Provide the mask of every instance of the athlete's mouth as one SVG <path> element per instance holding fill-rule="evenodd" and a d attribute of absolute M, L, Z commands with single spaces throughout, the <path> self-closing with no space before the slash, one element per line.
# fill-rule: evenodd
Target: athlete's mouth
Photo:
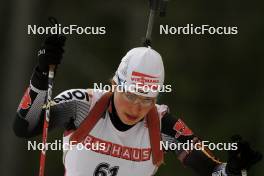
<path fill-rule="evenodd" d="M 134 120 L 133 121 L 138 119 L 138 117 L 137 116 L 133 116 L 126 113 L 125 113 L 127 118 L 130 120 Z"/>

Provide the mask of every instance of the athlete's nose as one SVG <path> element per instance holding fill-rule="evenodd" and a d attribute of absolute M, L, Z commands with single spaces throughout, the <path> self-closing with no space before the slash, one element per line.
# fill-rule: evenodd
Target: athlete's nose
<path fill-rule="evenodd" d="M 142 109 L 141 104 L 140 102 L 133 104 L 131 108 L 132 112 L 133 117 L 134 116 L 137 116 L 137 118 L 140 114 Z"/>

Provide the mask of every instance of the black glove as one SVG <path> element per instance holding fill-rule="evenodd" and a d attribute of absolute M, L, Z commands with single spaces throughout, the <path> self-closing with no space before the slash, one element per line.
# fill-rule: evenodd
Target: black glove
<path fill-rule="evenodd" d="M 47 73 L 49 69 L 49 65 L 55 65 L 57 68 L 57 65 L 61 63 L 62 57 L 64 52 L 63 47 L 65 43 L 66 37 L 64 36 L 52 35 L 47 37 L 42 45 L 42 46 L 38 53 L 39 62 L 38 65 L 39 71 L 44 72 L 42 73 Z"/>
<path fill-rule="evenodd" d="M 234 151 L 230 150 L 228 154 L 227 170 L 227 174 L 234 175 L 241 175 L 241 170 L 245 169 L 246 170 L 247 170 L 253 165 L 260 161 L 262 158 L 262 154 L 256 151 L 251 148 L 249 143 L 245 141 L 242 140 L 241 136 L 237 135 L 236 135 L 231 138 L 232 142 L 238 143 L 237 144 L 238 149 Z"/>

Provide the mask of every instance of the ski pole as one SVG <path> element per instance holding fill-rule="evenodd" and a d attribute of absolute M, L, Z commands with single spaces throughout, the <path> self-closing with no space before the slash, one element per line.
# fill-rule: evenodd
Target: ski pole
<path fill-rule="evenodd" d="M 44 121 L 42 137 L 42 142 L 44 146 L 41 152 L 40 161 L 39 176 L 44 176 L 45 165 L 46 157 L 46 149 L 45 147 L 47 142 L 48 132 L 49 123 L 50 117 L 50 110 L 52 94 L 52 91 L 54 79 L 54 75 L 55 67 L 54 65 L 50 65 L 49 67 L 48 80 L 48 91 L 45 102 L 46 102 L 45 112 Z"/>
<path fill-rule="evenodd" d="M 159 10 L 160 12 L 160 17 L 164 17 L 166 15 L 166 11 L 168 0 L 150 0 L 150 10 L 149 15 L 147 28 L 145 40 L 143 44 L 143 45 L 147 47 L 147 46 L 151 46 L 151 37 L 153 29 L 154 23 L 154 19 Z"/>
<path fill-rule="evenodd" d="M 45 147 L 47 142 L 48 132 L 50 116 L 50 109 L 52 96 L 52 92 L 54 79 L 55 65 L 49 65 L 48 80 L 48 92 L 45 101 L 46 104 L 45 109 L 44 122 L 43 126 L 42 139 L 42 143 L 44 146 L 41 152 L 40 161 L 39 172 L 39 176 L 44 176 L 45 167 L 46 157 L 46 147 Z M 49 17 L 49 21 L 53 26 L 56 24 L 58 24 L 58 21 L 53 17 Z"/>

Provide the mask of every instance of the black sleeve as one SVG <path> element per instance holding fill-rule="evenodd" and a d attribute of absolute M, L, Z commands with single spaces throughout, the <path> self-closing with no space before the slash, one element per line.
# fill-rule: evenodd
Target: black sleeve
<path fill-rule="evenodd" d="M 43 129 L 44 119 L 44 110 L 42 110 L 40 117 L 40 119 L 36 126 L 31 130 L 28 130 L 29 122 L 26 120 L 16 115 L 15 119 L 13 123 L 13 130 L 16 136 L 18 137 L 29 138 L 37 136 L 41 134 Z M 76 127 L 74 123 L 73 117 L 68 117 L 70 118 L 57 119 L 59 118 L 50 118 L 49 127 L 49 131 L 50 131 L 56 127 L 60 127 L 66 130 L 76 129 Z M 51 111 L 52 116 L 55 115 L 57 115 L 52 112 Z"/>
<path fill-rule="evenodd" d="M 43 118 L 41 119 L 39 123 L 38 122 L 34 129 L 30 130 L 28 130 L 29 122 L 26 120 L 22 118 L 17 115 L 16 115 L 15 119 L 13 123 L 13 130 L 16 136 L 18 137 L 29 138 L 34 137 L 40 134 L 41 134 L 43 126 Z"/>
<path fill-rule="evenodd" d="M 216 159 L 212 153 L 208 150 L 188 150 L 188 151 L 181 148 L 179 148 L 174 152 L 176 153 L 179 160 L 186 166 L 192 168 L 195 172 L 197 174 L 203 176 L 211 176 L 217 166 L 222 163 Z M 162 127 L 161 129 L 163 142 L 185 143 L 192 140 L 194 144 L 201 141 L 183 121 L 182 119 L 178 119 L 169 113 L 168 113 L 166 114 L 165 114 L 161 121 Z"/>
<path fill-rule="evenodd" d="M 47 84 L 48 80 L 47 75 L 44 74 L 39 71 L 38 67 L 35 67 L 34 71 L 31 78 L 29 87 L 27 88 L 21 101 L 18 107 L 13 124 L 13 130 L 16 136 L 21 137 L 29 138 L 41 133 L 41 127 L 43 123 L 43 113 L 44 115 L 43 108 L 42 108 L 44 104 L 46 95 L 47 93 Z"/>

